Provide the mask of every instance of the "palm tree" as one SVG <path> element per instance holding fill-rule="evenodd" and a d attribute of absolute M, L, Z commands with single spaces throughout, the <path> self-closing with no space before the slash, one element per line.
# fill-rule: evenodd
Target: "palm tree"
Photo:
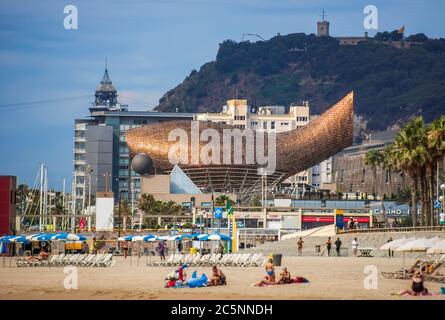
<path fill-rule="evenodd" d="M 445 166 L 445 116 L 442 115 L 439 119 L 435 120 L 428 128 L 427 137 L 427 144 L 429 152 L 430 157 L 429 166 L 430 179 L 429 180 L 429 187 L 431 194 L 431 198 L 429 202 L 432 206 L 432 199 L 434 196 L 434 187 L 436 180 L 435 174 L 439 168 L 439 161 L 444 158 L 444 168 Z M 434 225 L 434 215 L 431 215 L 431 225 Z"/>
<path fill-rule="evenodd" d="M 411 193 L 412 209 L 412 216 L 413 226 L 417 227 L 417 199 L 419 183 L 422 179 L 422 174 L 426 157 L 425 142 L 424 144 L 425 134 L 425 129 L 424 122 L 422 117 L 418 117 L 411 121 L 400 131 L 393 144 L 387 152 L 387 161 L 397 168 L 401 170 L 411 177 L 412 181 Z M 421 194 L 423 194 L 423 189 L 424 185 L 421 183 Z M 425 204 L 424 199 L 422 197 L 422 204 Z M 422 210 L 423 215 L 426 210 Z"/>

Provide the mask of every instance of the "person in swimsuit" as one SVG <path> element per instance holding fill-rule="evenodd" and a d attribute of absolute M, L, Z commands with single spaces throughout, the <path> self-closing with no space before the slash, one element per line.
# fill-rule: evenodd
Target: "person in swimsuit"
<path fill-rule="evenodd" d="M 268 285 L 275 284 L 275 274 L 274 270 L 273 259 L 269 259 L 265 267 L 266 271 L 266 275 L 263 280 L 256 284 L 258 286 L 264 285 Z"/>
<path fill-rule="evenodd" d="M 282 272 L 280 274 L 280 278 L 277 284 L 286 284 L 291 283 L 291 277 L 290 273 L 287 268 L 288 267 L 284 267 Z"/>
<path fill-rule="evenodd" d="M 403 291 L 399 294 L 401 295 L 408 294 L 414 296 L 418 296 L 427 295 L 429 294 L 428 290 L 424 285 L 424 280 L 423 275 L 420 271 L 412 277 L 412 281 L 411 288 Z"/>
<path fill-rule="evenodd" d="M 218 266 L 213 266 L 212 269 L 212 277 L 210 280 L 208 285 L 211 286 L 226 285 L 226 278 L 224 274 L 221 270 L 216 267 Z"/>
<path fill-rule="evenodd" d="M 302 255 L 302 251 L 304 242 L 302 239 L 302 237 L 300 237 L 298 242 L 297 243 L 298 251 L 298 255 L 300 256 Z"/>

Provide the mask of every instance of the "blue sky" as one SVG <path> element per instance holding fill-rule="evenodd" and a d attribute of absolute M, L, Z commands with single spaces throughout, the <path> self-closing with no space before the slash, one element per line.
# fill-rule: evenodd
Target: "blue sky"
<path fill-rule="evenodd" d="M 445 37 L 443 22 L 444 0 L 407 1 L 403 0 L 232 0 L 92 0 L 87 1 L 63 0 L 0 0 L 0 174 L 17 175 L 20 183 L 25 182 L 32 185 L 40 162 L 47 164 L 50 185 L 60 190 L 63 177 L 70 181 L 72 172 L 73 128 L 74 119 L 86 115 L 96 87 L 103 73 L 104 61 L 107 56 L 110 75 L 121 97 L 121 102 L 129 104 L 131 110 L 145 110 L 153 108 L 164 93 L 178 84 L 194 69 L 215 58 L 219 43 L 226 39 L 241 40 L 243 33 L 256 33 L 267 39 L 279 33 L 286 34 L 297 32 L 313 33 L 322 8 L 326 10 L 331 26 L 331 35 L 363 35 L 363 8 L 370 3 L 379 9 L 379 31 L 394 30 L 406 24 L 407 35 L 422 32 L 432 37 Z M 64 30 L 64 7 L 70 4 L 77 5 L 79 16 L 79 30 Z M 17 107 L 7 107 L 11 104 L 64 98 L 74 98 Z"/>

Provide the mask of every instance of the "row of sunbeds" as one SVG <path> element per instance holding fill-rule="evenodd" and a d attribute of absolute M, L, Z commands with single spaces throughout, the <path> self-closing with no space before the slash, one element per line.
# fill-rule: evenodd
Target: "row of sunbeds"
<path fill-rule="evenodd" d="M 441 259 L 437 261 L 417 260 L 415 262 L 409 269 L 403 269 L 392 272 L 382 272 L 382 276 L 386 279 L 400 279 L 404 280 L 412 278 L 414 275 L 422 270 L 422 274 L 425 281 L 445 283 L 445 254 Z"/>
<path fill-rule="evenodd" d="M 215 265 L 220 266 L 245 267 L 256 267 L 264 265 L 266 258 L 262 253 L 250 254 L 251 253 L 241 254 L 208 254 L 202 255 L 198 253 L 196 254 L 172 254 L 165 260 L 157 261 L 149 263 L 148 265 L 160 267 L 163 266 L 176 266 L 183 263 L 187 264 L 189 266 L 211 266 Z"/>
<path fill-rule="evenodd" d="M 109 253 L 103 254 L 66 254 L 63 253 L 59 254 L 51 255 L 46 259 L 41 259 L 29 257 L 20 258 L 17 262 L 17 267 L 61 267 L 66 266 L 89 267 L 110 267 L 114 265 L 115 261 L 116 260 L 112 260 L 113 254 Z"/>

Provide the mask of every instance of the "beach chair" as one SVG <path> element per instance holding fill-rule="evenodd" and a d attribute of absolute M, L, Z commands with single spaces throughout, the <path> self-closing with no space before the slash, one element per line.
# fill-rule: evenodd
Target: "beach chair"
<path fill-rule="evenodd" d="M 224 260 L 226 261 L 221 262 L 221 265 L 224 266 L 230 266 L 232 262 L 236 257 L 238 255 L 229 253 L 227 259 Z"/>
<path fill-rule="evenodd" d="M 194 256 L 193 257 L 191 263 L 190 261 L 190 266 L 197 266 L 198 264 L 198 263 L 202 257 L 200 253 L 198 253 Z"/>
<path fill-rule="evenodd" d="M 230 258 L 230 254 L 225 254 L 215 263 L 219 266 L 225 265 L 223 264 Z"/>
<path fill-rule="evenodd" d="M 251 256 L 251 254 L 242 254 L 240 258 L 235 264 L 235 266 L 240 267 L 244 265 L 244 263 L 248 261 Z"/>
<path fill-rule="evenodd" d="M 182 263 L 188 264 L 192 261 L 193 257 L 191 254 L 185 254 L 182 259 L 181 262 Z"/>
<path fill-rule="evenodd" d="M 109 253 L 107 254 L 106 254 L 104 258 L 102 259 L 104 260 L 99 261 L 97 265 L 97 266 L 101 267 L 105 267 L 109 266 L 112 260 L 112 258 L 113 254 Z"/>
<path fill-rule="evenodd" d="M 236 266 L 236 265 L 241 258 L 242 256 L 242 254 L 232 254 L 232 259 L 229 259 L 227 262 L 227 266 Z"/>
<path fill-rule="evenodd" d="M 50 266 L 52 265 L 50 264 L 58 258 L 58 255 L 52 255 L 46 260 L 42 260 L 39 266 L 41 267 L 45 267 Z"/>
<path fill-rule="evenodd" d="M 53 261 L 51 261 L 50 266 L 53 267 L 58 266 L 58 264 L 62 261 L 65 256 L 65 253 L 62 253 L 57 256 L 57 258 Z"/>
<path fill-rule="evenodd" d="M 61 259 L 57 262 L 56 266 L 65 266 L 69 260 L 73 257 L 73 254 L 68 254 L 66 255 Z"/>
<path fill-rule="evenodd" d="M 98 254 L 95 260 L 91 263 L 90 267 L 95 267 L 99 266 L 101 262 L 103 262 L 105 258 L 108 255 L 106 254 Z"/>
<path fill-rule="evenodd" d="M 174 254 L 171 254 L 165 261 L 159 260 L 161 261 L 153 262 L 153 266 L 159 267 L 162 266 L 169 264 L 167 263 L 172 263 L 174 258 Z"/>
<path fill-rule="evenodd" d="M 73 254 L 72 257 L 65 262 L 65 266 L 72 266 L 76 265 L 77 260 L 78 260 L 80 255 L 78 254 Z"/>
<path fill-rule="evenodd" d="M 256 267 L 264 266 L 266 264 L 267 260 L 267 258 L 261 253 L 260 252 L 258 259 L 257 257 L 256 261 L 252 262 L 251 266 Z"/>
<path fill-rule="evenodd" d="M 242 267 L 246 267 L 250 266 L 256 261 L 259 256 L 259 254 L 257 253 L 252 255 L 245 261 L 245 262 L 241 264 Z"/>
<path fill-rule="evenodd" d="M 72 261 L 76 267 L 77 266 L 81 263 L 81 261 L 85 259 L 86 255 L 87 254 L 82 254 L 78 255 L 77 259 L 74 260 L 76 261 Z"/>
<path fill-rule="evenodd" d="M 90 254 L 85 258 L 84 259 L 84 260 L 80 262 L 79 266 L 85 267 L 91 265 L 91 264 L 94 260 L 96 257 L 96 255 L 94 254 Z"/>
<path fill-rule="evenodd" d="M 211 257 L 211 254 L 205 254 L 205 256 L 204 254 L 198 262 L 197 265 L 200 266 L 205 266 L 208 262 Z"/>
<path fill-rule="evenodd" d="M 205 261 L 203 262 L 202 266 L 211 266 L 216 264 L 217 259 L 219 256 L 219 254 L 211 254 L 209 258 Z"/>

